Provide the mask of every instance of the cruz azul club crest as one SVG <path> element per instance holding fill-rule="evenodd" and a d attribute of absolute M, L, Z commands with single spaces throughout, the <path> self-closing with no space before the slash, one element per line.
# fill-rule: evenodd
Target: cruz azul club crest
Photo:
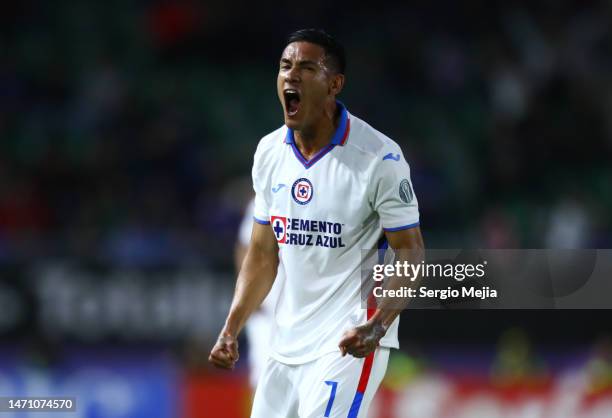
<path fill-rule="evenodd" d="M 312 184 L 308 179 L 304 178 L 300 178 L 295 181 L 292 187 L 292 195 L 295 202 L 301 205 L 306 205 L 311 201 L 313 194 L 313 188 Z"/>

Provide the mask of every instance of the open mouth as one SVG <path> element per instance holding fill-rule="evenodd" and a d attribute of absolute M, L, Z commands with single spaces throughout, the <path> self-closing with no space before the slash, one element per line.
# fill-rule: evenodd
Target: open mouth
<path fill-rule="evenodd" d="M 286 110 L 288 116 L 293 116 L 297 114 L 299 110 L 300 96 L 297 90 L 292 89 L 284 90 L 284 99 Z"/>

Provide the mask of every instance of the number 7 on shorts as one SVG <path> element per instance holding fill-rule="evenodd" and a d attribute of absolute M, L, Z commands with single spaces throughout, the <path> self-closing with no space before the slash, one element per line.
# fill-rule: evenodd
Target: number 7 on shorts
<path fill-rule="evenodd" d="M 330 415 L 332 406 L 335 398 L 337 386 L 338 382 L 334 381 L 325 381 L 325 384 L 331 386 L 331 392 L 329 400 L 327 404 L 325 412 L 324 417 L 329 417 Z"/>

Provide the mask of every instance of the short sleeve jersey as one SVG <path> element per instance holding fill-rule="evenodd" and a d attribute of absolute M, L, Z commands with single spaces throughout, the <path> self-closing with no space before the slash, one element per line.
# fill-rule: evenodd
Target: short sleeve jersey
<path fill-rule="evenodd" d="M 308 161 L 304 158 L 296 145 L 293 131 L 284 126 L 264 137 L 257 146 L 252 173 L 255 193 L 254 219 L 257 223 L 269 224 L 278 242 L 280 258 L 286 281 L 276 306 L 271 355 L 276 360 L 289 364 L 301 364 L 338 349 L 338 344 L 345 331 L 366 321 L 369 315 L 361 300 L 362 251 L 380 248 L 384 240 L 384 232 L 412 228 L 419 225 L 418 205 L 410 177 L 410 168 L 399 146 L 393 141 L 350 113 L 339 101 L 340 114 L 338 127 L 329 144 Z M 382 346 L 397 348 L 398 317 L 380 342 Z"/>

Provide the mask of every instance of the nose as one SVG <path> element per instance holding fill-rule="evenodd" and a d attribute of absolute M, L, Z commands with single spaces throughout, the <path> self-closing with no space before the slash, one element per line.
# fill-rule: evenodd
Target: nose
<path fill-rule="evenodd" d="M 291 82 L 297 82 L 301 81 L 299 70 L 296 65 L 292 67 L 292 68 L 287 71 L 285 75 L 286 81 Z"/>

